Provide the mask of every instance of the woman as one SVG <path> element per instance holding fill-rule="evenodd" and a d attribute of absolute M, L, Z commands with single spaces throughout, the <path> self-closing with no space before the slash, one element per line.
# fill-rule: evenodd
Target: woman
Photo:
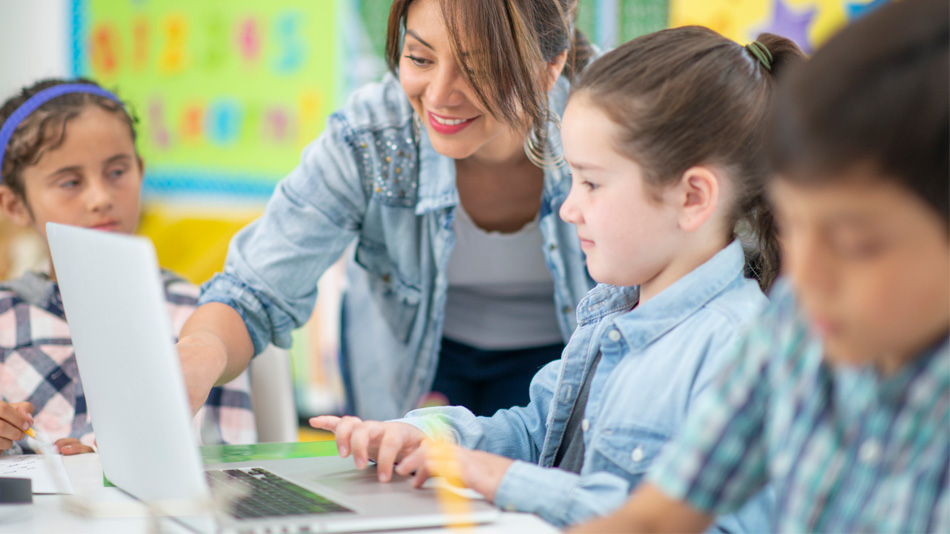
<path fill-rule="evenodd" d="M 556 215 L 571 185 L 566 168 L 560 164 L 557 117 L 566 104 L 570 77 L 591 55 L 582 35 L 571 32 L 576 0 L 395 0 L 387 29 L 387 59 L 393 74 L 354 93 L 346 107 L 329 117 L 327 129 L 304 151 L 300 165 L 278 185 L 263 217 L 242 230 L 232 241 L 225 269 L 204 286 L 200 307 L 184 327 L 178 346 L 192 405 L 199 406 L 211 387 L 238 374 L 269 343 L 289 347 L 291 330 L 305 323 L 314 307 L 318 277 L 347 250 L 348 280 L 343 308 L 342 357 L 349 412 L 365 418 L 386 419 L 402 416 L 432 390 L 483 415 L 527 401 L 527 383 L 540 366 L 558 357 L 575 326 L 574 307 L 591 286 L 575 231 Z"/>

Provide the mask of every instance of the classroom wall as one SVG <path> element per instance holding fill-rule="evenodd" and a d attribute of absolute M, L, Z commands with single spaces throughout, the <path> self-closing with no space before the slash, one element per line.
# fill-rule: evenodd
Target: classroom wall
<path fill-rule="evenodd" d="M 68 6 L 66 0 L 0 0 L 0 102 L 38 78 L 64 76 L 68 74 Z M 42 242 L 31 231 L 17 227 L 4 218 L 0 217 L 0 279 L 5 279 L 45 264 L 46 252 Z"/>
<path fill-rule="evenodd" d="M 63 76 L 68 74 L 69 31 L 68 0 L 0 0 L 0 96 L 4 99 L 22 86 L 42 77 Z"/>
<path fill-rule="evenodd" d="M 148 162 L 141 232 L 155 243 L 161 263 L 199 284 L 221 269 L 231 235 L 261 213 L 274 184 L 298 163 L 300 148 L 320 133 L 326 113 L 336 108 L 353 88 L 378 78 L 385 70 L 381 55 L 390 0 L 230 0 L 223 2 L 184 0 L 0 0 L 0 99 L 41 77 L 85 74 L 96 78 L 132 103 L 141 119 L 139 147 Z M 845 23 L 888 0 L 580 0 L 577 26 L 605 50 L 637 36 L 667 27 L 694 24 L 706 25 L 743 44 L 763 30 L 785 34 L 810 51 Z M 295 334 L 294 363 L 301 414 L 333 412 L 341 400 L 336 364 L 336 320 L 341 273 L 335 269 L 321 283 L 321 298 L 314 320 Z M 42 262 L 46 249 L 31 235 L 0 219 L 0 280 Z M 293 134 L 280 146 L 268 125 L 269 110 L 280 106 Z M 320 92 L 317 99 L 300 98 L 316 87 Z M 296 57 L 301 60 L 287 64 L 274 61 Z M 302 56 L 281 54 L 296 49 Z M 320 79 L 320 87 L 304 84 Z"/>

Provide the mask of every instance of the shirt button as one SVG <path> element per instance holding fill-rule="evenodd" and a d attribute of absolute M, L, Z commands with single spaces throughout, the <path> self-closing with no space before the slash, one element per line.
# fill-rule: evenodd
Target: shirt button
<path fill-rule="evenodd" d="M 581 426 L 583 431 L 586 432 L 588 431 L 590 427 L 590 423 L 588 419 L 583 419 L 582 422 Z"/>
<path fill-rule="evenodd" d="M 643 460 L 645 454 L 642 446 L 638 446 L 631 452 L 631 458 L 634 463 L 638 463 Z"/>
<path fill-rule="evenodd" d="M 610 341 L 616 342 L 620 340 L 621 339 L 621 335 L 619 331 L 615 329 L 608 331 L 608 336 L 607 336 Z"/>
<path fill-rule="evenodd" d="M 870 464 L 876 462 L 879 457 L 881 452 L 879 443 L 873 439 L 867 439 L 861 446 L 859 450 L 859 458 L 863 463 Z"/>
<path fill-rule="evenodd" d="M 571 312 L 572 310 L 573 309 L 569 306 L 566 306 L 562 308 L 562 312 L 565 314 L 567 314 Z"/>

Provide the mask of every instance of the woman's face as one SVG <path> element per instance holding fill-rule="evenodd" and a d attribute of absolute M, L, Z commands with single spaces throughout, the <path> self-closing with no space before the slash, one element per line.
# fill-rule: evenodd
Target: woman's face
<path fill-rule="evenodd" d="M 414 109 L 424 124 L 433 147 L 441 154 L 456 159 L 476 158 L 496 162 L 508 161 L 517 157 L 523 157 L 522 147 L 524 132 L 515 132 L 507 125 L 497 121 L 483 109 L 457 66 L 441 11 L 439 0 L 417 0 L 410 5 L 407 13 L 405 41 L 399 65 L 400 82 Z M 467 53 L 480 53 L 477 51 L 463 51 L 463 55 Z"/>

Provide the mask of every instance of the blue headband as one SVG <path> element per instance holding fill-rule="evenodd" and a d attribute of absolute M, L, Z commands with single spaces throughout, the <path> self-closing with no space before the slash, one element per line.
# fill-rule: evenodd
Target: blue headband
<path fill-rule="evenodd" d="M 88 93 L 107 98 L 124 107 L 123 103 L 112 93 L 105 89 L 91 84 L 75 83 L 57 85 L 38 92 L 27 100 L 13 112 L 0 129 L 0 169 L 2 167 L 7 145 L 20 123 L 28 117 L 41 106 L 54 98 L 71 93 Z"/>

